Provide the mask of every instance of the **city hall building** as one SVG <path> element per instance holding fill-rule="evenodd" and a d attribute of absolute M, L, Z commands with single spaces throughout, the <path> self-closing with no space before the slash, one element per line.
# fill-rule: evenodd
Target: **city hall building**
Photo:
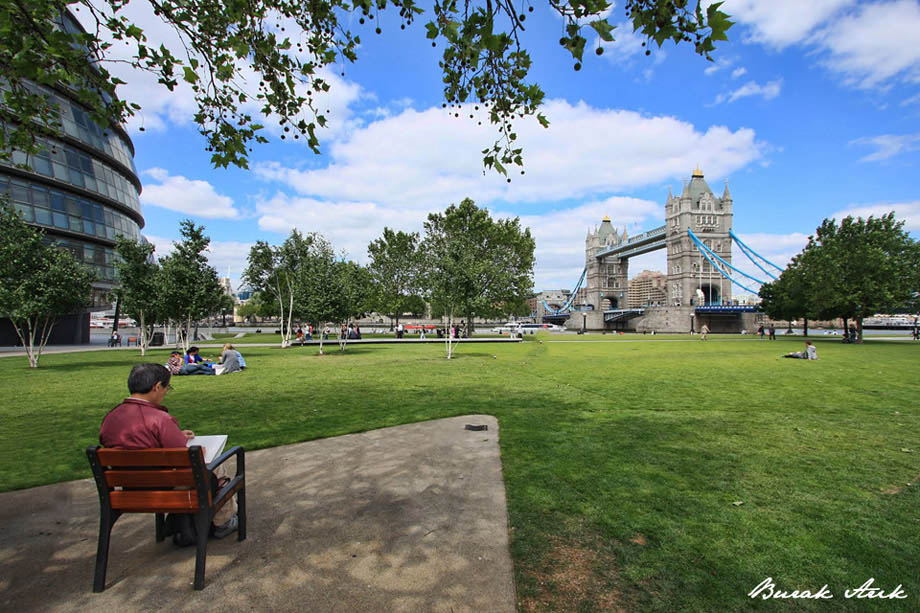
<path fill-rule="evenodd" d="M 35 86 L 36 90 L 49 97 L 60 107 L 62 127 L 59 138 L 40 138 L 41 152 L 32 156 L 13 150 L 11 160 L 0 160 L 0 193 L 8 196 L 12 205 L 27 222 L 43 230 L 47 240 L 71 251 L 77 260 L 95 271 L 97 281 L 93 284 L 92 305 L 84 312 L 59 319 L 49 340 L 51 344 L 89 343 L 89 311 L 110 308 L 108 293 L 115 287 L 115 240 L 119 235 L 140 241 L 140 230 L 144 224 L 139 199 L 141 186 L 134 163 L 134 147 L 129 137 L 121 126 L 103 128 L 93 122 L 85 109 L 69 96 L 66 90 Z M 0 344 L 9 345 L 19 343 L 8 319 L 0 322 Z M 65 13 L 62 26 L 70 31 L 83 31 L 71 15 Z M 9 87 L 0 76 L 0 90 Z"/>

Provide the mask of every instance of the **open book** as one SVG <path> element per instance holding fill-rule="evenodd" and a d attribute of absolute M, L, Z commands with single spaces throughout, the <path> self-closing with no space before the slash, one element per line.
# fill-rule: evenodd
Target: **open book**
<path fill-rule="evenodd" d="M 224 449 L 229 435 L 206 435 L 204 436 L 196 436 L 188 440 L 187 445 L 189 447 L 196 445 L 202 446 L 204 452 L 205 463 L 207 464 L 214 460 Z"/>

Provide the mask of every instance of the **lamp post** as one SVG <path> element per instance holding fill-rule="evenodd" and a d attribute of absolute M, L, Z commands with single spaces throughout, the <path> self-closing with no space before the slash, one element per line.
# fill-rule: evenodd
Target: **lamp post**
<path fill-rule="evenodd" d="M 582 306 L 583 324 L 583 328 L 582 333 L 584 334 L 586 331 L 587 306 L 587 305 L 586 301 L 585 301 Z"/>

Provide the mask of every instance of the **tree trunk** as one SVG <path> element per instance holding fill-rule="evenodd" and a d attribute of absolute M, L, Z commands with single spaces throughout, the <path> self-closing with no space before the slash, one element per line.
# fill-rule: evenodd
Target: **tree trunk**
<path fill-rule="evenodd" d="M 863 342 L 863 319 L 861 316 L 856 318 L 857 328 L 857 343 L 862 344 Z"/>
<path fill-rule="evenodd" d="M 145 318 L 144 313 L 142 310 L 139 314 L 139 325 L 140 349 L 142 357 L 145 356 L 148 342 L 147 336 L 147 332 L 145 324 Z"/>
<path fill-rule="evenodd" d="M 807 318 L 803 318 L 804 325 L 803 330 L 803 334 L 806 338 L 808 335 L 808 320 Z"/>

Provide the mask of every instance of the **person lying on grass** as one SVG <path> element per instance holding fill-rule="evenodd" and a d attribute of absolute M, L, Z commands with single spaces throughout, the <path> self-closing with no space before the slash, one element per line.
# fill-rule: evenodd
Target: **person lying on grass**
<path fill-rule="evenodd" d="M 816 348 L 811 341 L 805 341 L 805 352 L 795 352 L 783 355 L 782 357 L 787 358 L 805 359 L 812 360 L 817 360 L 817 355 Z"/>

